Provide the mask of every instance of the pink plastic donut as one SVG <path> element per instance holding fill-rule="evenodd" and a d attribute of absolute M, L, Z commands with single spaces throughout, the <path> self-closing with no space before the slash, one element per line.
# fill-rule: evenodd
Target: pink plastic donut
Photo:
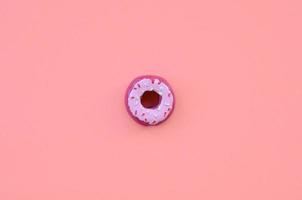
<path fill-rule="evenodd" d="M 126 106 L 128 112 L 134 120 L 143 125 L 150 126 L 157 125 L 163 122 L 169 118 L 172 113 L 174 109 L 175 102 L 175 98 L 172 89 L 166 80 L 158 76 L 150 75 L 141 76 L 133 80 L 130 84 L 127 90 L 125 100 Z"/>

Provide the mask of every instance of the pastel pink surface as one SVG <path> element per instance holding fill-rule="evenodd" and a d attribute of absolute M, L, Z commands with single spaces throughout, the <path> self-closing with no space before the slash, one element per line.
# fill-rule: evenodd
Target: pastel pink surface
<path fill-rule="evenodd" d="M 215 1 L 193 0 L 184 1 L 160 0 L 89 0 L 85 1 L 57 0 L 0 0 L 0 199 L 7 200 L 23 199 L 40 200 L 121 199 L 142 200 L 167 199 L 256 200 L 302 200 L 302 66 L 302 25 L 302 1 L 294 0 Z M 125 111 L 124 100 L 125 90 L 131 79 L 140 74 L 159 74 L 168 80 L 177 95 L 177 106 L 171 118 L 160 126 L 148 128 L 135 124 Z"/>

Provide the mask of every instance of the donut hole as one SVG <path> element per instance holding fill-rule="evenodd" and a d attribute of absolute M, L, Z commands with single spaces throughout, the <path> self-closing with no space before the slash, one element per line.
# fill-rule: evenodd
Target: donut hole
<path fill-rule="evenodd" d="M 143 106 L 144 107 L 150 109 L 158 107 L 158 105 L 159 105 L 161 101 L 161 97 L 157 92 L 153 91 L 145 91 L 141 97 L 141 103 Z"/>

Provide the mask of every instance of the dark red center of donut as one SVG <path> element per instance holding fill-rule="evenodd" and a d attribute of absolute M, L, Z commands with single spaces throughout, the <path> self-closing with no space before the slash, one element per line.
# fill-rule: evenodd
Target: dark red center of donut
<path fill-rule="evenodd" d="M 145 91 L 141 97 L 141 104 L 146 108 L 155 108 L 160 104 L 161 98 L 161 97 L 157 92 L 153 91 Z"/>

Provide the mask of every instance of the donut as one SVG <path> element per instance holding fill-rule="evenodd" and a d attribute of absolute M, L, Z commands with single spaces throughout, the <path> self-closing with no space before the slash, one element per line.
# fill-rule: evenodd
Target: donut
<path fill-rule="evenodd" d="M 158 76 L 152 75 L 146 75 L 135 78 L 130 84 L 127 90 L 125 100 L 126 107 L 128 112 L 133 119 L 137 122 L 143 125 L 150 126 L 158 125 L 168 119 L 174 110 L 175 100 L 174 94 L 171 87 L 166 80 Z"/>

